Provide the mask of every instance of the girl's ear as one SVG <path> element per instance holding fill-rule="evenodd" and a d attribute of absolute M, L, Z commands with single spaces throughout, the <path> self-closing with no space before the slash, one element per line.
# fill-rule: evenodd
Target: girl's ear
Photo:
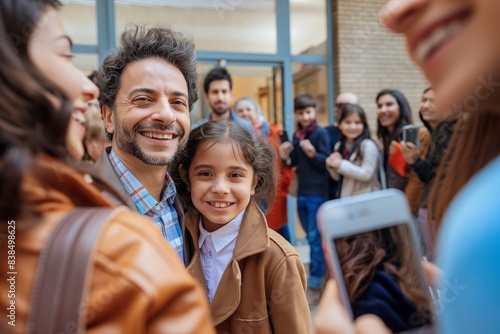
<path fill-rule="evenodd" d="M 189 178 L 188 175 L 188 171 L 184 168 L 182 164 L 179 167 L 179 172 L 181 177 L 183 181 L 186 185 L 188 191 L 191 191 L 190 186 Z"/>
<path fill-rule="evenodd" d="M 261 176 L 255 175 L 254 175 L 252 184 L 251 195 L 254 195 L 255 194 L 255 190 L 258 184 L 260 177 Z"/>

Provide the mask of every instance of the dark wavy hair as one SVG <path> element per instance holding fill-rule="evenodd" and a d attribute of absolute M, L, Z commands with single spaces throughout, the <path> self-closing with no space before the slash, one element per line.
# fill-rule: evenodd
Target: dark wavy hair
<path fill-rule="evenodd" d="M 350 302 L 354 304 L 362 300 L 370 285 L 377 271 L 386 271 L 398 284 L 406 298 L 416 305 L 417 312 L 425 318 L 430 320 L 432 316 L 431 309 L 431 299 L 425 291 L 426 287 L 415 261 L 419 257 L 415 256 L 412 245 L 405 237 L 410 234 L 406 225 L 397 226 L 341 238 L 335 242 L 337 254 L 340 262 Z"/>
<path fill-rule="evenodd" d="M 189 171 L 191 163 L 201 144 L 206 143 L 214 144 L 221 142 L 227 142 L 231 143 L 234 151 L 239 151 L 248 164 L 252 166 L 257 177 L 258 181 L 255 189 L 255 193 L 252 197 L 255 202 L 260 204 L 265 202 L 269 207 L 275 198 L 277 182 L 276 159 L 276 154 L 275 150 L 267 141 L 265 137 L 256 138 L 240 125 L 233 121 L 210 121 L 192 130 L 189 136 L 186 144 L 183 150 L 178 154 L 173 162 L 169 167 L 169 173 L 177 187 L 177 193 L 183 203 L 188 207 L 192 207 L 192 201 L 187 185 L 189 181 L 189 175 L 184 176 L 188 179 L 183 179 L 181 172 L 181 166 L 184 171 Z"/>
<path fill-rule="evenodd" d="M 205 94 L 208 94 L 209 89 L 210 85 L 211 82 L 219 80 L 226 80 L 229 82 L 229 86 L 232 91 L 232 80 L 231 76 L 225 67 L 216 67 L 212 68 L 206 76 L 204 80 L 203 86 Z"/>
<path fill-rule="evenodd" d="M 369 125 L 367 121 L 366 115 L 362 107 L 356 105 L 350 104 L 346 104 L 342 107 L 339 118 L 338 122 L 339 126 L 345 118 L 352 114 L 357 114 L 360 118 L 362 122 L 364 129 L 358 138 L 355 139 L 354 144 L 349 152 L 349 156 L 355 152 L 359 150 L 362 141 L 366 139 L 370 138 L 370 130 Z M 340 146 L 338 151 L 342 152 L 342 151 L 346 144 L 346 137 L 340 131 L 340 136 L 339 138 L 340 142 Z"/>
<path fill-rule="evenodd" d="M 312 95 L 308 93 L 304 93 L 297 95 L 294 99 L 294 111 L 301 110 L 310 107 L 314 107 L 315 109 L 317 105 L 316 101 Z"/>
<path fill-rule="evenodd" d="M 129 25 L 121 35 L 121 48 L 106 57 L 101 67 L 95 74 L 94 80 L 100 91 L 99 101 L 101 106 L 105 105 L 115 112 L 116 95 L 120 87 L 121 80 L 121 76 L 127 65 L 135 61 L 150 58 L 159 58 L 173 65 L 179 69 L 186 81 L 188 89 L 188 94 L 189 110 L 191 111 L 195 102 L 198 100 L 198 82 L 197 59 L 195 47 L 193 40 L 182 33 L 174 31 L 167 27 L 159 26 L 149 27 L 145 26 Z M 112 140 L 112 135 L 108 133 L 108 138 Z"/>
<path fill-rule="evenodd" d="M 384 144 L 384 152 L 387 152 L 388 148 L 392 139 L 398 141 L 401 132 L 401 128 L 406 125 L 413 123 L 412 117 L 412 113 L 411 108 L 406 98 L 403 93 L 398 90 L 392 89 L 384 89 L 377 94 L 375 101 L 378 105 L 378 100 L 385 95 L 390 95 L 394 97 L 399 107 L 400 116 L 395 125 L 394 130 L 391 135 L 388 129 L 382 126 L 379 120 L 377 118 L 377 136 L 383 140 Z M 385 147 L 387 143 L 387 148 Z"/>
<path fill-rule="evenodd" d="M 28 52 L 28 42 L 42 15 L 52 8 L 58 9 L 61 3 L 56 0 L 0 0 L 0 90 L 2 97 L 0 101 L 0 182 L 2 189 L 0 193 L 0 219 L 12 219 L 18 217 L 21 205 L 20 190 L 23 175 L 32 168 L 36 155 L 42 152 L 63 160 L 67 154 L 65 138 L 72 111 L 71 104 L 49 79 L 43 76 L 35 67 L 30 60 Z M 55 97 L 61 103 L 52 103 L 50 97 Z"/>

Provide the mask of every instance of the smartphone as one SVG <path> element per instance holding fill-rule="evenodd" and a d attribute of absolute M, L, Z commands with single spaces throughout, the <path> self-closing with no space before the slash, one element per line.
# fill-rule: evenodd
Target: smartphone
<path fill-rule="evenodd" d="M 411 214 L 405 194 L 395 188 L 325 202 L 318 211 L 318 222 L 328 265 L 337 281 L 342 302 L 353 319 L 364 314 L 374 314 L 380 317 L 393 333 L 434 333 L 435 308 L 429 287 L 424 279 L 422 264 L 423 257 L 413 226 Z"/>
<path fill-rule="evenodd" d="M 406 142 L 410 142 L 414 144 L 418 147 L 419 147 L 420 141 L 419 135 L 420 127 L 415 125 L 407 125 L 402 127 L 402 140 Z"/>
<path fill-rule="evenodd" d="M 289 141 L 288 137 L 289 138 L 287 133 L 286 130 L 280 130 L 278 134 L 279 136 L 280 143 L 288 142 Z"/>

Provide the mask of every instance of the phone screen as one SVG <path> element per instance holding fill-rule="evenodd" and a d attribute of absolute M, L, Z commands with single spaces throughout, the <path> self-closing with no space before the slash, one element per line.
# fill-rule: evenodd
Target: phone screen
<path fill-rule="evenodd" d="M 424 280 L 421 264 L 421 257 L 412 237 L 409 224 L 401 224 L 343 237 L 332 240 L 336 251 L 332 252 L 336 256 L 342 273 L 346 294 L 349 300 L 354 318 L 367 314 L 374 314 L 381 318 L 388 327 L 395 333 L 406 332 L 410 333 L 417 329 L 419 333 L 433 333 L 431 326 L 433 319 L 433 301 L 429 292 L 429 288 Z"/>
<path fill-rule="evenodd" d="M 419 132 L 419 127 L 415 126 L 406 126 L 404 127 L 403 128 L 403 141 L 414 143 L 418 148 L 420 143 Z"/>

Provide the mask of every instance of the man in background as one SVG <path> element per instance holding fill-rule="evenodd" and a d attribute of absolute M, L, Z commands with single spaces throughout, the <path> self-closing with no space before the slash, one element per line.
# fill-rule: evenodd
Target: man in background
<path fill-rule="evenodd" d="M 204 95 L 210 109 L 210 114 L 198 122 L 193 124 L 191 128 L 197 127 L 211 120 L 232 120 L 236 122 L 253 134 L 252 126 L 250 122 L 238 116 L 235 112 L 231 110 L 232 94 L 232 78 L 226 69 L 222 67 L 214 67 L 207 75 L 204 80 Z"/>

